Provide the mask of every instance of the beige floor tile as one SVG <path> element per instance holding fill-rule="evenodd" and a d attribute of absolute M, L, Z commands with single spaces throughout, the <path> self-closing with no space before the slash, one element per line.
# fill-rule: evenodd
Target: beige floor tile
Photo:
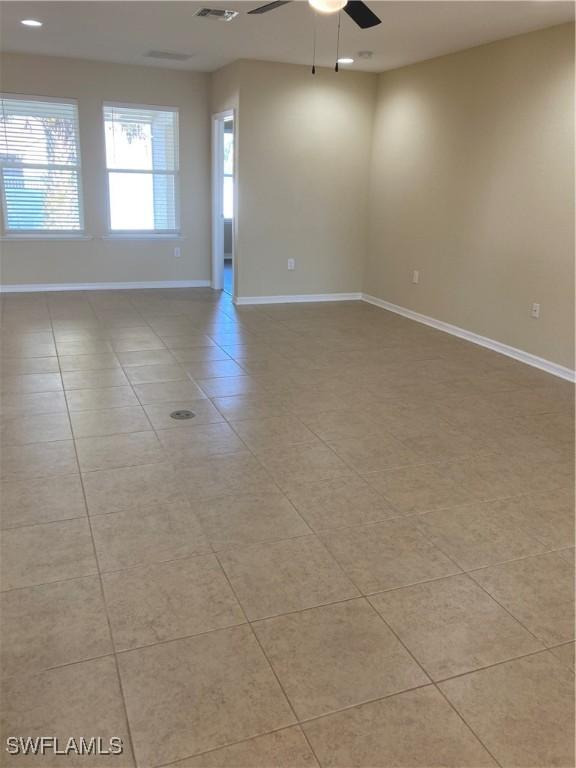
<path fill-rule="evenodd" d="M 144 336 L 131 338 L 115 339 L 113 343 L 114 352 L 119 353 L 129 351 L 140 351 L 160 349 L 164 349 L 165 347 L 164 343 L 157 337 L 151 336 Z"/>
<path fill-rule="evenodd" d="M 454 574 L 459 571 L 458 567 L 420 533 L 409 521 L 396 518 L 373 525 L 322 532 L 320 537 L 351 579 L 364 594 L 391 589 Z"/>
<path fill-rule="evenodd" d="M 139 567 L 104 575 L 103 582 L 113 635 L 116 648 L 122 650 L 193 635 L 245 623 L 244 615 L 215 557 L 208 555 Z"/>
<path fill-rule="evenodd" d="M 261 736 L 227 747 L 184 760 L 178 763 L 178 768 L 272 768 L 318 768 L 318 763 L 299 727 L 290 728 Z"/>
<path fill-rule="evenodd" d="M 429 683 L 429 679 L 367 602 L 361 599 L 316 608 L 255 623 L 254 629 L 299 719 L 307 719 L 404 690 Z"/>
<path fill-rule="evenodd" d="M 34 443 L 49 442 L 72 439 L 72 435 L 68 413 L 51 413 L 49 414 L 41 414 L 30 417 L 21 416 L 17 418 L 4 420 L 0 425 L 0 440 L 3 445 L 21 445 Z"/>
<path fill-rule="evenodd" d="M 227 423 L 197 424 L 194 419 L 188 421 L 188 428 L 161 430 L 157 432 L 159 439 L 169 458 L 174 464 L 187 466 L 193 463 L 196 459 L 225 454 L 241 452 L 246 452 L 246 447 Z"/>
<path fill-rule="evenodd" d="M 150 423 L 142 407 L 138 405 L 104 410 L 95 410 L 74 412 L 70 414 L 70 418 L 75 438 L 95 437 L 136 432 L 142 432 L 150 429 Z"/>
<path fill-rule="evenodd" d="M 202 501 L 193 505 L 193 509 L 199 520 L 212 546 L 216 551 L 235 546 L 290 538 L 310 534 L 311 530 L 286 498 L 278 494 L 255 495 L 238 495 Z"/>
<path fill-rule="evenodd" d="M 35 358 L 14 358 L 2 357 L 0 364 L 1 371 L 4 376 L 10 376 L 41 373 L 59 373 L 58 357 L 54 356 L 53 357 Z"/>
<path fill-rule="evenodd" d="M 4 356 L 14 358 L 43 358 L 56 355 L 56 348 L 53 341 L 37 341 L 31 338 L 23 337 L 22 339 L 11 342 L 3 342 L 2 347 L 2 352 Z M 30 334 L 31 337 L 37 334 Z"/>
<path fill-rule="evenodd" d="M 263 386 L 256 378 L 247 375 L 245 376 L 240 376 L 200 379 L 195 380 L 207 397 L 212 398 L 216 398 L 243 395 L 262 392 L 266 389 Z"/>
<path fill-rule="evenodd" d="M 50 478 L 24 479 L 4 482 L 0 487 L 0 513 L 1 525 L 3 529 L 82 517 L 86 516 L 86 510 L 80 476 L 76 474 Z"/>
<path fill-rule="evenodd" d="M 286 490 L 297 482 L 315 482 L 325 480 L 331 480 L 354 475 L 354 472 L 329 448 L 318 440 L 318 443 L 308 444 L 271 449 L 266 451 L 259 455 L 260 460 L 280 487 Z"/>
<path fill-rule="evenodd" d="M 142 405 L 152 405 L 160 403 L 167 403 L 175 401 L 192 401 L 205 399 L 206 395 L 195 383 L 189 380 L 141 384 L 134 386 L 134 390 L 139 400 Z"/>
<path fill-rule="evenodd" d="M 472 501 L 472 497 L 464 490 L 444 475 L 440 466 L 433 464 L 422 464 L 414 466 L 405 467 L 364 475 L 364 479 L 402 514 L 411 514 L 427 512 L 457 505 Z"/>
<path fill-rule="evenodd" d="M 70 413 L 77 411 L 100 410 L 131 406 L 138 406 L 139 403 L 131 387 L 127 386 L 121 387 L 114 387 L 79 390 L 68 390 L 66 394 Z"/>
<path fill-rule="evenodd" d="M 575 659 L 576 643 L 574 642 L 569 643 L 551 648 L 550 651 L 561 661 L 573 670 L 576 668 Z"/>
<path fill-rule="evenodd" d="M 416 454 L 407 448 L 399 441 L 390 435 L 379 434 L 362 438 L 353 438 L 330 441 L 328 445 L 351 467 L 356 471 L 363 474 L 399 466 L 414 464 L 421 461 Z"/>
<path fill-rule="evenodd" d="M 172 503 L 157 503 L 111 514 L 92 516 L 91 523 L 99 563 L 101 571 L 110 571 L 179 559 L 211 552 L 210 547 L 197 519 L 186 502 L 181 501 Z"/>
<path fill-rule="evenodd" d="M 220 560 L 242 605 L 250 620 L 268 617 L 360 596 L 358 592 L 316 537 L 310 536 L 271 543 L 260 544 L 229 550 L 220 554 Z"/>
<path fill-rule="evenodd" d="M 574 570 L 557 552 L 543 555 L 524 559 L 472 572 L 471 576 L 514 616 L 547 645 L 554 645 L 574 639 Z"/>
<path fill-rule="evenodd" d="M 345 409 L 312 414 L 307 414 L 302 417 L 303 422 L 319 437 L 323 440 L 332 441 L 361 438 L 371 435 L 378 435 L 383 431 L 382 420 L 377 418 L 376 414 L 366 409 L 350 409 Z"/>
<path fill-rule="evenodd" d="M 18 394 L 7 394 L 2 396 L 0 403 L 0 414 L 3 419 L 26 417 L 42 414 L 59 413 L 66 413 L 66 400 L 63 392 L 46 392 L 44 393 Z"/>
<path fill-rule="evenodd" d="M 390 504 L 367 483 L 359 477 L 347 477 L 339 479 L 308 483 L 300 483 L 287 489 L 288 498 L 306 521 L 315 530 L 321 530 L 359 525 L 382 521 L 398 514 Z"/>
<path fill-rule="evenodd" d="M 546 551 L 546 547 L 538 540 L 523 529 L 512 516 L 508 515 L 498 502 L 486 502 L 465 505 L 444 510 L 430 512 L 415 519 L 417 525 L 430 539 L 465 570 L 486 566 L 525 556 L 539 554 Z"/>
<path fill-rule="evenodd" d="M 208 348 L 217 346 L 215 341 L 210 338 L 206 335 L 199 333 L 190 332 L 188 333 L 171 333 L 166 336 L 162 335 L 162 339 L 165 345 L 169 349 L 175 349 Z"/>
<path fill-rule="evenodd" d="M 238 494 L 253 494 L 278 493 L 278 488 L 270 476 L 257 460 L 247 451 L 198 458 L 192 463 L 188 463 L 185 470 L 179 476 L 184 492 L 191 502 L 223 496 L 234 496 Z"/>
<path fill-rule="evenodd" d="M 129 382 L 124 373 L 120 368 L 107 368 L 98 370 L 63 371 L 62 376 L 63 385 L 66 390 L 105 388 L 127 386 Z"/>
<path fill-rule="evenodd" d="M 2 672 L 4 676 L 35 673 L 49 668 L 109 654 L 113 651 L 99 579 L 96 575 L 85 578 L 25 588 L 2 593 L 1 601 L 2 623 L 0 654 L 2 658 Z"/>
<path fill-rule="evenodd" d="M 72 440 L 9 446 L 4 447 L 2 451 L 2 475 L 4 480 L 15 480 L 30 478 L 50 477 L 78 473 L 78 468 L 74 446 Z"/>
<path fill-rule="evenodd" d="M 154 431 L 147 431 L 97 437 L 88 437 L 76 439 L 76 445 L 81 472 L 85 472 L 149 464 L 158 464 L 163 462 L 165 458 L 164 451 Z"/>
<path fill-rule="evenodd" d="M 256 453 L 267 453 L 270 449 L 287 447 L 295 445 L 310 443 L 318 443 L 318 438 L 294 416 L 278 416 L 261 419 L 234 421 L 230 422 L 233 428 L 250 450 Z"/>
<path fill-rule="evenodd" d="M 3 394 L 14 393 L 33 393 L 53 391 L 62 391 L 62 380 L 59 373 L 39 373 L 8 375 L 4 372 L 0 381 L 0 387 Z"/>
<path fill-rule="evenodd" d="M 493 508 L 504 517 L 516 522 L 521 529 L 534 538 L 542 542 L 546 548 L 555 548 L 568 547 L 574 544 L 575 536 L 575 512 L 574 493 L 572 489 L 562 489 L 537 494 L 515 497 L 494 503 Z"/>
<path fill-rule="evenodd" d="M 145 405 L 144 409 L 155 430 L 176 429 L 187 429 L 192 425 L 209 424 L 223 422 L 224 418 L 209 399 L 204 400 L 182 401 L 167 402 L 155 405 Z M 195 415 L 192 420 L 180 420 L 174 419 L 169 415 L 176 410 L 191 410 Z"/>
<path fill-rule="evenodd" d="M 0 581 L 2 591 L 95 574 L 97 570 L 89 527 L 86 519 L 75 519 L 6 530 L 2 534 L 0 544 L 2 555 L 0 569 L 2 575 Z"/>
<path fill-rule="evenodd" d="M 227 353 L 219 347 L 214 346 L 212 347 L 196 347 L 172 349 L 171 353 L 175 359 L 184 365 L 201 362 L 203 363 L 215 361 L 226 361 L 231 359 Z"/>
<path fill-rule="evenodd" d="M 188 379 L 183 368 L 174 362 L 173 363 L 130 366 L 126 368 L 126 374 L 132 385 L 140 384 L 166 382 L 169 382 Z"/>
<path fill-rule="evenodd" d="M 373 596 L 369 600 L 434 680 L 440 680 L 540 650 L 544 647 L 531 634 L 467 576 L 461 575 L 391 591 Z"/>
<path fill-rule="evenodd" d="M 399 768 L 487 768 L 497 765 L 482 745 L 436 689 L 430 686 L 421 689 L 400 694 L 305 724 L 304 730 L 322 765 L 331 768 L 388 768 L 392 766 Z"/>
<path fill-rule="evenodd" d="M 245 370 L 233 360 L 228 359 L 226 360 L 214 360 L 192 361 L 185 364 L 185 368 L 188 375 L 195 380 L 217 378 L 235 376 L 241 376 L 245 374 Z"/>
<path fill-rule="evenodd" d="M 570 670 L 547 651 L 444 682 L 440 685 L 441 689 L 502 766 L 564 768 L 574 764 L 574 678 Z"/>
<path fill-rule="evenodd" d="M 153 505 L 182 501 L 183 495 L 176 473 L 170 464 L 155 464 L 85 473 L 83 480 L 89 515 L 103 514 Z"/>
<path fill-rule="evenodd" d="M 23 679 L 18 677 L 8 682 L 4 689 L 5 712 L 2 721 L 2 743 L 10 735 L 50 735 L 58 738 L 62 749 L 70 738 L 100 736 L 106 746 L 110 738 L 117 737 L 122 740 L 123 753 L 117 756 L 103 755 L 93 758 L 82 757 L 86 765 L 108 768 L 132 768 L 134 764 L 115 663 L 111 656 L 43 672 Z M 62 768 L 64 764 L 62 755 L 48 755 L 31 757 L 24 763 L 20 756 L 8 757 L 4 765 L 8 768 L 16 768 L 22 766 L 46 766 L 50 768 Z"/>
<path fill-rule="evenodd" d="M 117 353 L 118 359 L 123 367 L 136 366 L 174 364 L 175 358 L 169 350 L 165 349 L 156 349 L 152 350 L 126 351 Z"/>
<path fill-rule="evenodd" d="M 213 401 L 215 405 L 225 418 L 231 421 L 235 421 L 259 419 L 278 417 L 284 415 L 289 415 L 291 411 L 285 401 L 280 397 L 276 397 L 263 394 L 249 394 L 225 397 L 214 397 Z"/>
<path fill-rule="evenodd" d="M 574 571 L 575 565 L 575 547 L 564 549 L 558 551 L 559 556 L 567 562 L 568 562 Z"/>
<path fill-rule="evenodd" d="M 101 354 L 71 355 L 59 355 L 59 361 L 62 372 L 73 371 L 94 371 L 117 368 L 120 368 L 120 364 L 115 354 L 111 352 Z"/>
<path fill-rule="evenodd" d="M 435 425 L 433 430 L 426 429 L 419 435 L 402 437 L 404 445 L 411 450 L 423 461 L 447 461 L 468 456 L 473 457 L 487 450 L 482 442 L 449 425 Z"/>
<path fill-rule="evenodd" d="M 111 352 L 112 348 L 109 341 L 100 339 L 83 339 L 72 341 L 61 341 L 57 342 L 57 351 L 59 356 L 87 355 L 106 354 Z"/>
<path fill-rule="evenodd" d="M 120 655 L 119 661 L 132 735 L 139 764 L 157 765 L 290 725 L 294 722 L 290 709 L 249 627 L 237 627 L 200 636 L 127 652 Z"/>

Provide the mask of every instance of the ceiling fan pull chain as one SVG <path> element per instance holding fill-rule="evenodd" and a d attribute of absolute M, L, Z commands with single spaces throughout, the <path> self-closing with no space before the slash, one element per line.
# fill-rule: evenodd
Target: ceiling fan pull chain
<path fill-rule="evenodd" d="M 316 73 L 315 59 L 316 57 L 316 13 L 312 8 L 313 20 L 313 53 L 312 70 L 312 74 L 315 75 Z"/>
<path fill-rule="evenodd" d="M 339 55 L 340 34 L 341 22 L 342 15 L 339 11 L 338 18 L 337 36 L 336 57 L 335 72 L 339 72 L 339 61 L 338 63 Z"/>

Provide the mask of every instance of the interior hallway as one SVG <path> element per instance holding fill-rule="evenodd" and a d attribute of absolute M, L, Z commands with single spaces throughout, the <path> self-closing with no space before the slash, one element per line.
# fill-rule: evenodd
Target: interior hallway
<path fill-rule="evenodd" d="M 13 734 L 121 736 L 125 747 L 123 758 L 99 757 L 97 765 L 259 766 L 471 766 L 573 766 L 573 389 L 568 383 L 482 348 L 360 302 L 234 308 L 230 296 L 205 289 L 7 295 L 2 301 L 2 664 L 5 677 L 3 737 Z M 191 421 L 175 421 L 169 413 L 186 407 L 196 414 Z"/>

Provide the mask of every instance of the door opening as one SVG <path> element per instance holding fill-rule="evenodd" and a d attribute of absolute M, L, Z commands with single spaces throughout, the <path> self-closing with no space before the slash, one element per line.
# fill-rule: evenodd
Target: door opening
<path fill-rule="evenodd" d="M 234 143 L 235 131 L 233 111 L 213 115 L 213 232 L 212 267 L 212 289 L 221 290 L 234 297 L 235 256 L 234 247 L 234 213 L 235 209 L 234 192 L 235 187 L 234 178 L 235 161 L 234 154 Z"/>

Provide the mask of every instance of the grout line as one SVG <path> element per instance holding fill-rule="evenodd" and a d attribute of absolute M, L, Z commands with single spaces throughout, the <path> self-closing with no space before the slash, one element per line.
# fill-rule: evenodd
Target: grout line
<path fill-rule="evenodd" d="M 88 504 L 81 472 L 80 471 L 80 464 L 75 441 L 73 441 L 75 454 L 80 476 L 80 480 L 86 513 L 87 522 L 89 530 L 94 560 L 96 566 L 103 608 L 108 628 L 108 634 L 117 677 L 121 701 L 125 719 L 127 735 L 133 760 L 136 765 L 136 754 L 134 742 L 132 735 L 126 699 L 117 656 L 115 649 L 114 638 L 104 588 L 92 526 L 88 512 Z M 72 430 L 70 411 L 68 407 L 67 411 L 70 424 Z"/>

